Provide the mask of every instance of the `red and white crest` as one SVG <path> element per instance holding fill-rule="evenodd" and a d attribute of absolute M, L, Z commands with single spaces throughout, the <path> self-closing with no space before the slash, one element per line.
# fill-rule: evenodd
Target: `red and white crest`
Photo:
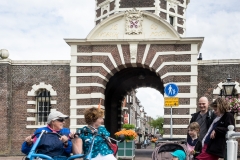
<path fill-rule="evenodd" d="M 142 32 L 142 25 L 143 17 L 142 12 L 137 10 L 134 7 L 134 9 L 130 11 L 126 11 L 125 14 L 126 22 L 126 26 L 125 31 L 126 29 L 126 34 L 141 34 Z"/>

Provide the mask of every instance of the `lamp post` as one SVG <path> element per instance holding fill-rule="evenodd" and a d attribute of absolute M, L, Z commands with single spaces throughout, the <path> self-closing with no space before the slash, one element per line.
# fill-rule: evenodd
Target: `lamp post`
<path fill-rule="evenodd" d="M 236 84 L 233 82 L 231 82 L 231 78 L 232 79 L 230 76 L 230 74 L 226 80 L 226 82 L 222 84 L 223 89 L 222 89 L 220 94 L 221 98 L 223 96 L 227 97 L 228 96 L 235 96 L 235 91 L 234 93 L 235 87 Z M 225 155 L 224 160 L 227 160 L 227 155 Z"/>
<path fill-rule="evenodd" d="M 234 89 L 235 91 L 235 85 L 237 85 L 233 82 L 231 82 L 231 78 L 232 79 L 229 75 L 228 78 L 227 78 L 225 83 L 222 84 L 223 89 L 221 89 L 220 97 L 221 96 L 222 97 L 223 96 L 227 97 L 228 96 L 234 96 L 235 94 Z"/>

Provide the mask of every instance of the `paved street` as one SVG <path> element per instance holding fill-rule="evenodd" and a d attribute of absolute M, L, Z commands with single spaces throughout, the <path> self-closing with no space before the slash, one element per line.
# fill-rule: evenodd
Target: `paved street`
<path fill-rule="evenodd" d="M 152 160 L 151 156 L 153 151 L 155 150 L 151 147 L 153 146 L 149 146 L 145 149 L 136 149 L 135 153 L 136 155 L 135 160 Z M 24 160 L 23 157 L 24 156 L 18 156 L 14 157 L 0 157 L 0 160 Z M 218 160 L 222 160 L 224 159 L 220 159 Z M 240 160 L 240 158 L 237 159 Z M 126 160 L 128 159 L 123 159 Z M 78 160 L 80 160 L 79 158 Z"/>
<path fill-rule="evenodd" d="M 147 149 L 136 149 L 135 155 L 136 154 L 135 160 L 151 160 L 151 157 L 153 150 L 150 145 L 149 147 L 148 145 Z M 15 157 L 0 157 L 0 160 L 24 160 L 23 157 L 24 156 L 19 156 Z"/>

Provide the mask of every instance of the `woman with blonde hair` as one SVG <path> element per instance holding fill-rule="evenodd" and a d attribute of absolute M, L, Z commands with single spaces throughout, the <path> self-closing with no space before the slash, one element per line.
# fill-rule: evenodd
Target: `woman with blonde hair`
<path fill-rule="evenodd" d="M 235 125 L 235 121 L 233 115 L 233 114 L 228 112 L 229 108 L 229 106 L 225 99 L 221 98 L 217 98 L 214 102 L 209 105 L 213 108 L 213 110 L 217 117 L 214 119 L 211 125 L 208 130 L 207 134 L 205 136 L 202 141 L 203 146 L 202 151 L 202 153 L 196 157 L 199 160 L 217 160 L 224 157 L 226 153 L 226 138 L 225 136 L 228 130 L 228 126 L 231 125 Z"/>
<path fill-rule="evenodd" d="M 86 131 L 92 133 L 96 132 L 101 135 L 108 136 L 109 138 L 110 134 L 106 129 L 105 127 L 101 126 L 102 125 L 104 121 L 103 116 L 104 118 L 104 112 L 102 109 L 93 107 L 88 109 L 86 109 L 84 114 L 85 118 L 85 121 L 87 124 L 88 125 L 78 130 L 77 132 L 81 131 Z M 116 160 L 116 159 L 113 154 L 113 152 L 109 147 L 104 138 L 97 136 L 96 138 L 95 136 L 95 141 L 92 150 L 92 160 Z M 89 149 L 90 145 L 85 143 L 87 139 L 91 139 L 92 138 L 92 134 L 80 134 L 80 136 L 78 139 L 79 141 L 81 138 L 82 142 L 76 143 L 73 142 L 73 151 L 77 154 L 83 150 L 80 148 L 84 147 L 83 148 L 84 153 L 87 153 Z M 73 140 L 74 142 L 74 139 L 76 139 L 75 137 Z M 83 147 L 82 145 L 83 142 Z"/>

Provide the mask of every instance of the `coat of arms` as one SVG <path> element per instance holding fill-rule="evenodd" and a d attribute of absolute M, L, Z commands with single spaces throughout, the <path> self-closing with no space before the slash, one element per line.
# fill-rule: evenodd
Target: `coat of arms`
<path fill-rule="evenodd" d="M 143 16 L 141 11 L 137 10 L 134 7 L 134 9 L 130 11 L 126 11 L 125 14 L 126 26 L 125 31 L 126 29 L 126 34 L 141 34 L 142 32 L 142 26 Z"/>

